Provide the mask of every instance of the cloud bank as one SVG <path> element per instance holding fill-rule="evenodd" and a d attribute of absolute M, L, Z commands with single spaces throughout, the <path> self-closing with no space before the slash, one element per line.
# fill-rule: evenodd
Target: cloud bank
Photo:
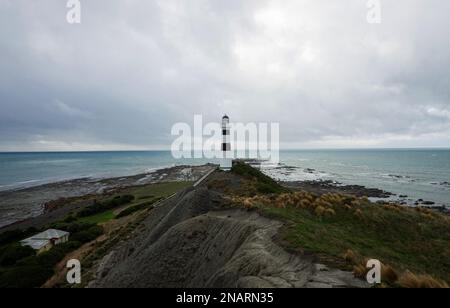
<path fill-rule="evenodd" d="M 280 123 L 280 139 L 284 148 L 363 147 L 450 147 L 450 21 L 448 17 L 450 3 L 436 0 L 412 0 L 382 1 L 382 24 L 368 24 L 366 0 L 331 1 L 327 0 L 290 0 L 282 1 L 260 0 L 196 0 L 120 1 L 82 0 L 82 23 L 73 25 L 66 23 L 66 2 L 58 0 L 0 0 L 0 151 L 167 149 L 174 138 L 169 134 L 175 122 L 192 122 L 194 114 L 202 114 L 207 121 L 218 121 L 224 112 L 233 120 L 243 122 L 271 121 Z"/>

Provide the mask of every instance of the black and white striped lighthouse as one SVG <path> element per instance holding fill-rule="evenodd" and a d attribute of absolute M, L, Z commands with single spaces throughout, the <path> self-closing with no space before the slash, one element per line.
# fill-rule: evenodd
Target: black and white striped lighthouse
<path fill-rule="evenodd" d="M 225 114 L 222 119 L 222 155 L 223 153 L 221 164 L 221 169 L 226 170 L 227 170 L 231 169 L 232 165 L 232 160 L 230 156 L 231 147 L 230 138 L 230 126 L 229 117 Z"/>

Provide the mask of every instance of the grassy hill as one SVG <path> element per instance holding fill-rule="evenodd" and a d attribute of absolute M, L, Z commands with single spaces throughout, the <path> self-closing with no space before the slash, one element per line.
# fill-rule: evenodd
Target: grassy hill
<path fill-rule="evenodd" d="M 395 287 L 447 287 L 450 280 L 450 217 L 428 209 L 406 207 L 394 204 L 374 204 L 366 198 L 359 198 L 350 195 L 334 194 L 315 195 L 304 191 L 288 191 L 256 169 L 244 164 L 238 164 L 232 169 L 233 174 L 241 177 L 242 183 L 238 185 L 239 189 L 230 189 L 225 182 L 219 188 L 226 192 L 236 206 L 257 210 L 263 215 L 279 219 L 286 223 L 279 240 L 288 249 L 303 254 L 313 254 L 323 263 L 354 271 L 355 276 L 364 277 L 367 271 L 365 265 L 368 259 L 379 259 L 383 264 L 383 285 Z M 241 187 L 246 187 L 248 194 L 242 194 Z M 260 190 L 262 184 L 270 189 Z M 209 188 L 214 188 L 215 183 L 211 183 Z"/>

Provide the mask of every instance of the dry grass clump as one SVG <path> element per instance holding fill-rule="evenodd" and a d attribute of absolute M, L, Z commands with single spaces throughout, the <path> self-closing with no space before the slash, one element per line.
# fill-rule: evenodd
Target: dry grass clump
<path fill-rule="evenodd" d="M 420 215 L 424 218 L 431 220 L 435 219 L 435 216 L 431 214 L 420 213 L 422 214 Z"/>
<path fill-rule="evenodd" d="M 252 197 L 233 197 L 232 199 L 233 203 L 242 205 L 246 208 L 249 209 L 254 208 L 259 204 L 266 204 L 270 202 L 269 198 L 265 196 L 256 195 Z"/>
<path fill-rule="evenodd" d="M 394 203 L 387 203 L 382 206 L 384 210 L 393 211 L 398 213 L 404 210 L 406 208 L 398 204 Z"/>
<path fill-rule="evenodd" d="M 316 216 L 321 217 L 325 215 L 326 210 L 327 209 L 321 206 L 318 206 L 316 207 L 314 212 Z"/>
<path fill-rule="evenodd" d="M 333 208 L 340 200 L 338 196 L 325 195 L 318 197 L 308 193 L 301 192 L 297 192 L 293 194 L 293 206 L 298 208 L 307 209 L 314 213 L 318 217 L 330 216 L 334 216 L 336 213 Z"/>
<path fill-rule="evenodd" d="M 392 266 L 381 263 L 381 273 L 382 287 L 393 286 L 398 286 L 404 288 L 449 288 L 448 284 L 444 281 L 433 277 L 429 275 L 417 275 L 409 271 L 404 272 L 400 276 L 398 273 Z M 353 273 L 355 277 L 365 280 L 369 269 L 366 265 L 369 259 L 363 257 L 356 252 L 350 249 L 342 256 L 348 264 L 353 265 Z"/>
<path fill-rule="evenodd" d="M 353 273 L 354 277 L 362 279 L 365 279 L 367 274 L 369 270 L 364 264 L 358 264 L 353 267 Z"/>
<path fill-rule="evenodd" d="M 357 264 L 360 262 L 361 256 L 357 253 L 350 249 L 346 251 L 346 252 L 343 256 L 343 257 L 347 263 L 352 264 Z"/>
<path fill-rule="evenodd" d="M 249 209 L 254 207 L 254 203 L 248 198 L 247 198 L 243 200 L 242 203 L 245 208 Z"/>
<path fill-rule="evenodd" d="M 254 208 L 257 204 L 271 206 L 282 209 L 290 207 L 301 209 L 307 209 L 318 217 L 330 217 L 336 215 L 336 210 L 340 208 L 350 210 L 364 202 L 364 200 L 351 196 L 329 193 L 319 196 L 303 191 L 297 191 L 299 192 L 285 193 L 270 196 L 268 195 L 257 195 L 253 197 L 235 197 L 234 201 L 242 204 L 247 208 Z"/>
<path fill-rule="evenodd" d="M 394 268 L 389 265 L 386 265 L 382 263 L 381 266 L 381 277 L 383 282 L 386 282 L 391 284 L 395 283 L 398 279 L 398 275 Z"/>
<path fill-rule="evenodd" d="M 414 274 L 409 271 L 404 272 L 397 281 L 397 283 L 400 287 L 407 288 L 449 288 L 448 284 L 442 280 L 436 279 L 429 275 L 418 275 Z"/>
<path fill-rule="evenodd" d="M 354 276 L 358 278 L 365 279 L 368 272 L 367 264 L 369 260 L 368 258 L 364 258 L 358 253 L 350 249 L 342 256 L 348 264 L 353 265 L 353 272 Z M 398 275 L 394 268 L 389 265 L 384 265 L 386 264 L 381 263 L 381 273 L 382 281 L 385 283 L 391 284 L 395 283 L 398 279 Z"/>
<path fill-rule="evenodd" d="M 420 207 L 416 207 L 415 210 L 421 214 L 421 217 L 432 220 L 437 218 L 440 217 L 439 214 L 432 210 L 427 208 Z"/>
<path fill-rule="evenodd" d="M 335 210 L 330 208 L 328 209 L 326 209 L 325 214 L 331 216 L 335 216 L 336 214 Z"/>
<path fill-rule="evenodd" d="M 354 213 L 354 216 L 361 220 L 364 220 L 364 215 L 361 209 L 356 209 Z"/>
<path fill-rule="evenodd" d="M 383 284 L 391 285 L 395 283 L 398 279 L 398 275 L 397 273 L 391 266 L 381 263 L 381 280 Z M 362 263 L 356 264 L 353 268 L 353 273 L 355 277 L 362 279 L 366 279 L 367 274 L 370 269 L 367 266 L 368 259 L 364 259 Z"/>

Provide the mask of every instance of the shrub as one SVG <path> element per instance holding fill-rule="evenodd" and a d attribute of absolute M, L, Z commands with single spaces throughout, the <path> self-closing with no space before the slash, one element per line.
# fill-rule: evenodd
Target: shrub
<path fill-rule="evenodd" d="M 35 254 L 35 252 L 31 247 L 27 246 L 22 246 L 18 243 L 14 243 L 16 244 L 11 244 L 3 248 L 0 252 L 0 265 L 5 266 L 9 266 L 13 265 L 18 261 L 22 259 Z"/>
<path fill-rule="evenodd" d="M 259 193 L 266 194 L 273 194 L 281 192 L 280 188 L 275 185 L 267 183 L 257 183 L 256 188 Z"/>
<path fill-rule="evenodd" d="M 353 267 L 353 271 L 354 277 L 358 278 L 363 279 L 365 278 L 369 270 L 367 267 L 362 264 L 358 264 L 360 265 L 356 265 Z"/>
<path fill-rule="evenodd" d="M 123 205 L 127 204 L 133 201 L 135 196 L 131 195 L 124 195 L 122 196 L 117 196 L 112 199 L 109 200 L 102 203 L 95 201 L 94 204 L 81 210 L 77 215 L 79 217 L 86 217 L 94 215 L 114 208 Z"/>
<path fill-rule="evenodd" d="M 343 257 L 344 257 L 345 261 L 350 264 L 354 265 L 359 263 L 361 258 L 357 253 L 352 250 L 348 249 L 350 250 L 347 250 Z"/>
<path fill-rule="evenodd" d="M 264 174 L 260 171 L 243 162 L 235 162 L 232 167 L 231 172 L 243 176 L 247 178 L 255 179 L 257 180 L 256 189 L 261 193 L 268 194 L 286 192 L 287 190 L 270 177 Z"/>
<path fill-rule="evenodd" d="M 77 222 L 74 222 L 70 223 L 56 223 L 51 225 L 52 228 L 66 231 L 71 233 L 72 234 L 85 230 L 86 230 L 96 225 L 96 224 L 84 222 L 83 223 Z"/>
<path fill-rule="evenodd" d="M 64 244 L 58 245 L 54 247 L 50 250 L 42 253 L 36 256 L 30 256 L 20 260 L 12 267 L 5 269 L 0 275 L 0 287 L 9 288 L 24 288 L 39 287 L 49 279 L 54 273 L 53 267 L 62 260 L 71 251 L 81 245 L 81 243 L 73 241 L 71 241 Z"/>
<path fill-rule="evenodd" d="M 77 218 L 71 215 L 69 216 L 67 216 L 64 220 L 65 223 L 71 223 L 76 221 L 77 219 Z"/>
<path fill-rule="evenodd" d="M 41 266 L 51 268 L 63 259 L 68 251 L 68 249 L 67 249 L 61 245 L 57 245 L 48 251 L 42 253 L 37 256 L 37 261 Z"/>
<path fill-rule="evenodd" d="M 2 246 L 10 243 L 16 241 L 21 240 L 26 237 L 24 237 L 24 233 L 20 230 L 14 230 L 10 231 L 6 231 L 0 234 L 0 246 Z"/>
<path fill-rule="evenodd" d="M 320 217 L 324 215 L 326 210 L 324 207 L 320 206 L 319 206 L 315 209 L 315 213 L 317 217 L 318 216 Z"/>
<path fill-rule="evenodd" d="M 101 226 L 95 225 L 86 230 L 83 230 L 72 235 L 71 238 L 72 241 L 77 241 L 81 243 L 86 243 L 91 241 L 103 234 L 103 229 Z"/>
<path fill-rule="evenodd" d="M 129 207 L 126 209 L 120 212 L 116 217 L 116 219 L 124 217 L 129 215 L 137 211 L 145 209 L 152 206 L 153 204 L 162 199 L 163 198 L 156 198 L 151 201 L 141 203 L 134 206 Z"/>
<path fill-rule="evenodd" d="M 39 287 L 49 279 L 54 273 L 52 268 L 48 267 L 44 267 L 36 263 L 30 263 L 28 264 L 24 264 L 20 266 L 16 266 L 5 270 L 0 273 L 0 288 L 28 288 Z"/>
<path fill-rule="evenodd" d="M 69 241 L 69 242 L 62 244 L 66 247 L 68 251 L 72 251 L 77 249 L 83 245 L 84 244 L 78 241 L 72 240 Z"/>
<path fill-rule="evenodd" d="M 335 216 L 336 214 L 335 210 L 334 210 L 330 208 L 329 208 L 325 210 L 325 215 L 331 216 Z"/>
<path fill-rule="evenodd" d="M 394 269 L 391 266 L 382 264 L 381 271 L 381 277 L 383 281 L 388 283 L 390 284 L 395 283 L 398 279 L 398 275 Z"/>
<path fill-rule="evenodd" d="M 23 247 L 18 244 L 10 245 L 1 250 L 1 255 L 6 265 L 10 266 L 0 271 L 0 288 L 26 288 L 39 287 L 49 279 L 54 273 L 54 266 L 62 260 L 70 252 L 80 247 L 83 243 L 91 241 L 103 233 L 103 228 L 97 225 L 84 223 L 82 224 L 81 223 L 62 223 L 54 224 L 64 230 L 71 232 L 71 240 L 66 243 L 54 246 L 51 250 L 42 253 L 36 256 L 34 250 L 29 247 Z"/>
<path fill-rule="evenodd" d="M 358 219 L 363 220 L 364 218 L 363 212 L 359 209 L 357 209 L 354 213 L 354 214 Z"/>

